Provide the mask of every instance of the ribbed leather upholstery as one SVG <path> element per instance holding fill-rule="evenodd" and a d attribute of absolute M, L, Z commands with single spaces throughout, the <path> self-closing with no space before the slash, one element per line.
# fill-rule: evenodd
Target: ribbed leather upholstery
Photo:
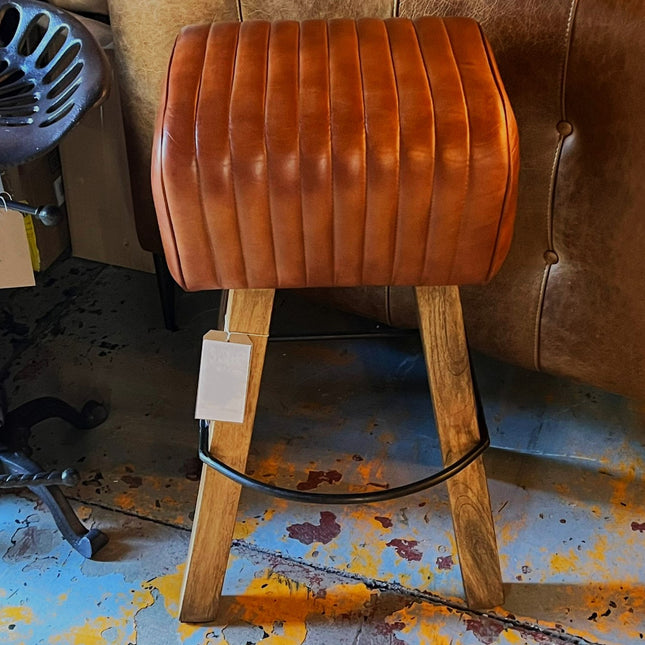
<path fill-rule="evenodd" d="M 165 251 L 174 278 L 186 289 L 385 285 L 473 284 L 488 281 L 500 266 L 509 248 L 515 212 L 518 162 L 517 129 L 489 47 L 477 23 L 470 19 L 425 17 L 417 19 L 375 19 L 292 22 L 221 22 L 184 28 L 176 42 L 159 111 L 153 153 L 152 187 Z"/>

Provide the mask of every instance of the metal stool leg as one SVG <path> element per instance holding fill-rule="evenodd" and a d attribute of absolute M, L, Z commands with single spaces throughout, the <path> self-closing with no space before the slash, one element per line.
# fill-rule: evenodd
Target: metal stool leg
<path fill-rule="evenodd" d="M 176 285 L 170 273 L 164 256 L 157 254 L 153 254 L 158 290 L 160 297 L 165 327 L 170 331 L 177 331 L 175 304 L 175 293 Z"/>
<path fill-rule="evenodd" d="M 86 558 L 92 558 L 108 541 L 108 537 L 97 529 L 93 528 L 88 530 L 80 521 L 69 503 L 58 486 L 34 485 L 24 484 L 42 500 L 49 509 L 60 532 L 70 545 Z M 15 452 L 1 452 L 0 457 L 0 462 L 8 472 L 14 475 L 37 475 L 43 470 L 34 462 L 23 454 Z"/>
<path fill-rule="evenodd" d="M 0 470 L 9 474 L 0 478 L 0 489 L 13 488 L 21 486 L 27 487 L 43 501 L 50 511 L 60 532 L 73 548 L 87 558 L 92 558 L 108 541 L 107 536 L 97 529 L 86 529 L 80 521 L 69 503 L 56 483 L 74 485 L 78 480 L 78 475 L 75 471 L 67 470 L 62 473 L 54 472 L 44 472 L 40 466 L 29 458 L 31 452 L 28 442 L 33 425 L 50 418 L 59 417 L 79 429 L 91 429 L 102 423 L 107 417 L 107 410 L 103 405 L 95 401 L 88 401 L 80 412 L 62 400 L 52 397 L 42 397 L 28 402 L 5 414 L 1 428 Z"/>

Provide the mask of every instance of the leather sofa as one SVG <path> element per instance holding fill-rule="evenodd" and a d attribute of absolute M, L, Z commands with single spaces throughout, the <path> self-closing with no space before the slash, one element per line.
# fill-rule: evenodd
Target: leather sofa
<path fill-rule="evenodd" d="M 645 4 L 638 0 L 332 0 L 109 0 L 125 110 L 138 232 L 143 248 L 162 253 L 149 185 L 150 152 L 154 118 L 169 53 L 180 26 L 213 20 L 290 19 L 373 16 L 468 15 L 481 22 L 492 46 L 519 124 L 521 149 L 520 189 L 515 235 L 509 257 L 498 276 L 485 287 L 463 288 L 462 295 L 470 343 L 481 351 L 522 366 L 572 378 L 632 397 L 645 398 L 645 268 L 645 194 L 640 177 L 645 173 L 645 119 L 642 107 L 645 97 Z M 416 326 L 412 289 L 375 287 L 358 290 L 318 291 L 317 297 L 396 326 Z"/>

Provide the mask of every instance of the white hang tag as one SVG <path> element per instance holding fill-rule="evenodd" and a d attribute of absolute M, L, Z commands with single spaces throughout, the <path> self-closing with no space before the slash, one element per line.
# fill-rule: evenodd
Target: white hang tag
<path fill-rule="evenodd" d="M 218 421 L 243 422 L 246 403 L 252 345 L 249 335 L 224 331 L 209 331 L 203 338 L 202 350 L 197 395 L 195 418 Z"/>
<path fill-rule="evenodd" d="M 0 288 L 10 288 L 30 286 L 34 286 L 35 282 L 26 230 L 23 221 L 23 215 L 18 211 L 0 209 Z"/>

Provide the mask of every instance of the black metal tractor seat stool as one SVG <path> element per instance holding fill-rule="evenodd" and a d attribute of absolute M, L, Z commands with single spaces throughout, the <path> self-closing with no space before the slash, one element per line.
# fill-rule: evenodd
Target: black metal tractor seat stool
<path fill-rule="evenodd" d="M 106 58 L 88 30 L 69 14 L 50 5 L 32 0 L 11 1 L 0 0 L 0 169 L 24 163 L 51 150 L 89 108 L 101 102 L 109 91 L 110 73 Z M 107 410 L 101 403 L 89 400 L 79 412 L 63 401 L 50 397 L 38 398 L 9 411 L 3 390 L 0 405 L 0 473 L 0 489 L 27 487 L 46 504 L 64 538 L 83 556 L 90 558 L 108 542 L 107 536 L 96 528 L 85 529 L 60 489 L 59 485 L 75 486 L 80 476 L 73 470 L 46 472 L 32 460 L 28 442 L 32 426 L 50 418 L 61 418 L 80 429 L 91 429 L 107 418 Z M 8 208 L 35 215 L 45 225 L 56 225 L 62 216 L 55 206 L 32 206 L 6 199 L 2 201 Z"/>

